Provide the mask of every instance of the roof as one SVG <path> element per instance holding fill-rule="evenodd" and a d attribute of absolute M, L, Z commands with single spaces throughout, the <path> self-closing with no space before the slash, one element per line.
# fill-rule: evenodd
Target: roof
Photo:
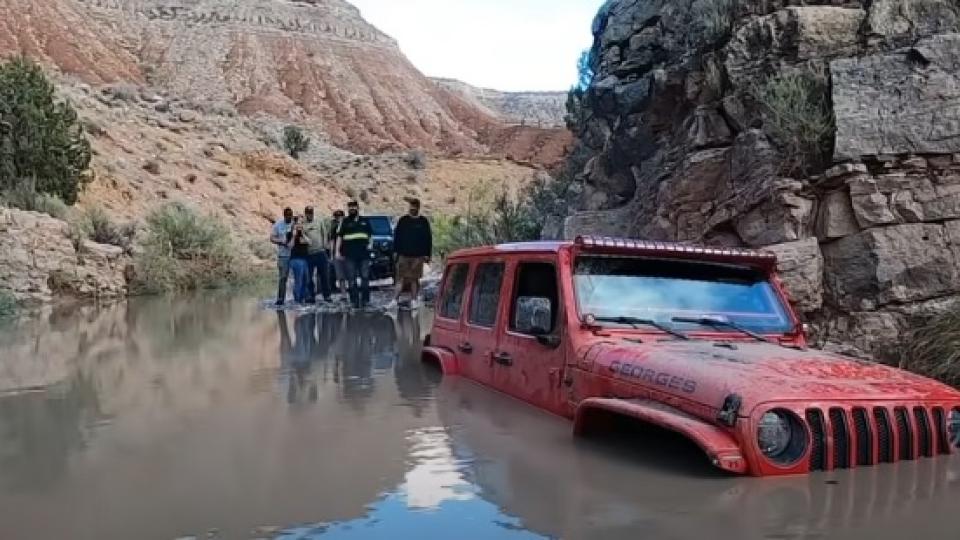
<path fill-rule="evenodd" d="M 773 268 L 776 264 L 776 255 L 772 252 L 748 249 L 712 247 L 692 244 L 650 241 L 636 239 L 594 236 L 581 236 L 572 241 L 548 241 L 512 243 L 465 249 L 456 252 L 451 256 L 455 258 L 488 255 L 499 253 L 556 253 L 567 247 L 577 247 L 587 252 L 620 253 L 627 255 L 654 256 L 667 256 L 673 258 L 728 263 L 743 264 L 765 268 Z"/>

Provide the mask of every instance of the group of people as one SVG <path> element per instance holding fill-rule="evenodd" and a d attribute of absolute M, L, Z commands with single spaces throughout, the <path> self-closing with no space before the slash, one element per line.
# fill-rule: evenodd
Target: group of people
<path fill-rule="evenodd" d="M 279 281 L 276 305 L 283 306 L 287 298 L 287 287 L 291 274 L 294 280 L 293 295 L 294 301 L 299 304 L 315 304 L 319 301 L 331 302 L 346 289 L 351 305 L 360 310 L 370 303 L 370 281 L 372 228 L 367 219 L 360 215 L 359 203 L 353 199 L 347 206 L 347 213 L 337 209 L 329 222 L 317 218 L 314 208 L 306 207 L 302 216 L 296 216 L 290 207 L 284 210 L 282 219 L 274 223 L 270 239 L 277 247 Z M 425 264 L 429 262 L 432 254 L 432 231 L 428 220 L 420 214 L 421 204 L 418 199 L 409 199 L 409 212 L 399 220 L 394 230 L 393 246 L 396 282 L 396 303 L 415 307 L 418 297 Z M 403 300 L 405 292 L 409 298 Z"/>

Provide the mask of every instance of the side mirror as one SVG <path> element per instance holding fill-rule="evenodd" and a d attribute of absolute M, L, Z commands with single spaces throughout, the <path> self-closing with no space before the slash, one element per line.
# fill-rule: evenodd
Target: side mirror
<path fill-rule="evenodd" d="M 530 335 L 538 336 L 542 336 L 550 333 L 553 323 L 552 305 L 549 299 L 544 297 L 519 297 L 517 300 L 514 327 L 519 332 Z"/>

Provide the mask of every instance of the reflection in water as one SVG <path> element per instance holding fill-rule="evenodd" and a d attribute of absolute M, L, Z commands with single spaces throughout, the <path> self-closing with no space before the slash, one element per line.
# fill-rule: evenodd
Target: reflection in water
<path fill-rule="evenodd" d="M 245 297 L 203 296 L 146 300 L 17 322 L 0 336 L 0 539 L 205 538 L 589 538 L 888 539 L 908 537 L 953 540 L 960 518 L 953 509 L 960 496 L 960 459 L 930 460 L 809 477 L 757 480 L 719 476 L 711 468 L 694 466 L 703 456 L 674 441 L 650 439 L 646 433 L 622 434 L 609 440 L 574 441 L 569 423 L 464 380 L 441 378 L 419 361 L 420 345 L 430 326 L 430 314 L 303 314 L 266 312 Z"/>
<path fill-rule="evenodd" d="M 0 394 L 0 488 L 14 490 L 32 491 L 39 490 L 54 484 L 65 474 L 71 454 L 84 446 L 88 431 L 101 419 L 97 394 L 92 381 L 78 373 L 69 380 L 44 390 Z"/>

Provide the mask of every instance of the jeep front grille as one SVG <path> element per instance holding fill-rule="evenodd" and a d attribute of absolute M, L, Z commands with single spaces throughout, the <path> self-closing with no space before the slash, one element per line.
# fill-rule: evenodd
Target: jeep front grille
<path fill-rule="evenodd" d="M 830 470 L 873 465 L 877 463 L 889 463 L 951 453 L 945 408 L 941 407 L 930 408 L 919 406 L 909 408 L 904 406 L 867 408 L 834 406 L 826 410 L 814 408 L 805 410 L 805 418 L 811 434 L 810 470 Z"/>

